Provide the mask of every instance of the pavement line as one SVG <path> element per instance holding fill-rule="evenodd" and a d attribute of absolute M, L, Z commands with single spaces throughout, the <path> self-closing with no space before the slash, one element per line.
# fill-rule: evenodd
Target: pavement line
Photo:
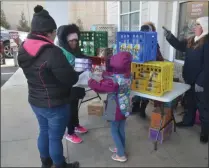
<path fill-rule="evenodd" d="M 14 74 L 14 72 L 9 72 L 11 73 L 0 73 L 3 75 Z"/>

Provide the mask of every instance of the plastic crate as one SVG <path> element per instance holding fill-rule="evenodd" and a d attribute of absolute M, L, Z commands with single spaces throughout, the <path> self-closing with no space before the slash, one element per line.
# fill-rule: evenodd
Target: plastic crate
<path fill-rule="evenodd" d="M 142 63 L 150 61 L 156 61 L 157 49 L 157 33 L 155 32 L 146 32 L 139 31 L 135 32 L 117 32 L 117 52 L 124 51 L 132 52 L 131 53 L 133 56 L 133 60 L 131 61 L 138 63 Z"/>
<path fill-rule="evenodd" d="M 108 46 L 110 49 L 115 42 L 116 44 L 116 36 L 117 30 L 117 26 L 113 24 L 94 24 L 96 25 L 92 25 L 91 28 L 92 31 L 107 31 L 108 33 Z"/>
<path fill-rule="evenodd" d="M 107 32 L 91 31 L 83 31 L 82 33 L 81 31 L 79 45 L 81 49 L 81 52 L 86 55 L 91 56 L 96 56 L 97 52 L 96 54 L 98 48 L 107 48 L 108 44 L 107 45 L 108 34 Z"/>
<path fill-rule="evenodd" d="M 174 64 L 171 62 L 166 62 L 152 61 L 154 62 L 149 62 L 142 64 L 132 63 L 131 68 L 131 69 L 133 76 L 132 86 L 132 90 L 147 94 L 153 95 L 156 96 L 161 96 L 165 93 L 172 90 L 173 86 L 173 82 Z"/>

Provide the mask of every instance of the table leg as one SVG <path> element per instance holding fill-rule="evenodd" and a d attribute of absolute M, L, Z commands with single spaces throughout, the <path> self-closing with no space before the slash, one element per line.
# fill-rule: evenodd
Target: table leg
<path fill-rule="evenodd" d="M 172 119 L 174 122 L 174 132 L 176 132 L 176 122 L 174 114 L 174 109 L 172 109 Z"/>
<path fill-rule="evenodd" d="M 157 150 L 157 146 L 158 140 L 159 135 L 162 129 L 163 120 L 164 116 L 164 106 L 163 102 L 160 106 L 161 116 L 160 126 L 158 130 L 158 131 L 154 144 L 154 150 Z"/>
<path fill-rule="evenodd" d="M 91 98 L 86 100 L 84 100 L 84 97 L 80 102 L 78 108 L 78 112 L 81 106 L 81 104 L 94 99 L 99 98 L 101 100 L 102 100 L 100 96 L 97 92 L 95 92 L 97 96 Z M 89 89 L 84 92 L 92 91 L 92 89 Z"/>

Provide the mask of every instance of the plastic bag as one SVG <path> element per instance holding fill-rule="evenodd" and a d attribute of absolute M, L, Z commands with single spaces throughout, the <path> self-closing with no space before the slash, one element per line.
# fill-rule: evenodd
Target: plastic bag
<path fill-rule="evenodd" d="M 72 86 L 74 87 L 78 87 L 87 88 L 88 86 L 88 82 L 92 75 L 91 71 L 85 71 L 79 75 L 79 77 L 78 82 L 74 85 Z"/>

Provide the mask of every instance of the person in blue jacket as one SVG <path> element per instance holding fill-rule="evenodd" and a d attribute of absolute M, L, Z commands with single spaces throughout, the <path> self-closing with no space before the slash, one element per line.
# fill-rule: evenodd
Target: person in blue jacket
<path fill-rule="evenodd" d="M 185 61 L 183 69 L 183 77 L 186 83 L 191 86 L 190 90 L 186 92 L 185 97 L 186 101 L 187 101 L 185 109 L 185 114 L 182 121 L 176 124 L 180 127 L 189 127 L 194 125 L 196 112 L 198 109 L 200 114 L 201 128 L 200 141 L 204 143 L 208 143 L 209 131 L 209 94 L 208 90 L 209 84 L 209 76 L 206 76 L 209 74 L 208 69 L 209 64 L 208 59 L 209 55 L 208 44 L 208 17 L 201 17 L 196 20 L 195 31 L 195 36 L 192 37 L 186 40 L 180 41 L 171 33 L 171 31 L 164 29 L 164 33 L 168 42 L 176 49 L 182 52 L 185 52 Z"/>

